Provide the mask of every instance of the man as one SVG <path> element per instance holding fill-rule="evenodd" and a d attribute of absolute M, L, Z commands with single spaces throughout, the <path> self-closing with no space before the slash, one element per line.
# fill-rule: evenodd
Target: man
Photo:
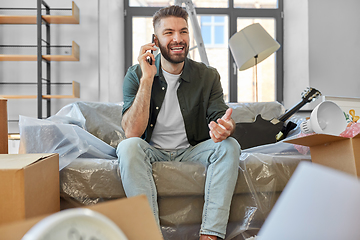
<path fill-rule="evenodd" d="M 142 194 L 146 195 L 155 216 L 158 222 L 157 192 L 152 175 L 152 163 L 158 161 L 201 162 L 207 166 L 205 189 L 205 198 L 200 235 L 200 239 L 214 239 L 225 237 L 226 229 L 231 201 L 237 179 L 240 151 L 240 147 L 236 140 L 230 137 L 235 128 L 235 122 L 231 119 L 232 110 L 224 103 L 219 74 L 215 69 L 188 59 L 189 44 L 188 13 L 179 6 L 171 6 L 160 10 L 153 17 L 153 22 L 155 37 L 155 43 L 150 43 L 142 46 L 138 58 L 139 64 L 130 67 L 124 79 L 124 100 L 122 124 L 127 139 L 121 142 L 117 148 L 120 172 L 125 192 L 128 197 Z M 161 54 L 155 57 L 149 50 L 156 50 L 155 45 L 160 48 Z M 147 58 L 151 58 L 154 64 L 148 63 Z"/>

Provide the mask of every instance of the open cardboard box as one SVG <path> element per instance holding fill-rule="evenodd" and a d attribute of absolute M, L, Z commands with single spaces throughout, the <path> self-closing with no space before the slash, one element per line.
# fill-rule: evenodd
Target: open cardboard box
<path fill-rule="evenodd" d="M 0 154 L 7 154 L 8 152 L 8 132 L 7 113 L 7 100 L 2 98 L 0 98 Z"/>
<path fill-rule="evenodd" d="M 293 139 L 285 140 L 284 142 L 300 145 L 306 146 L 310 147 L 311 157 L 313 163 L 317 163 L 326 166 L 342 171 L 355 176 L 360 177 L 360 134 L 359 134 L 352 138 L 347 138 L 343 137 L 324 134 L 313 134 L 315 135 L 310 135 Z"/>
<path fill-rule="evenodd" d="M 12 222 L 59 211 L 60 209 L 59 171 L 59 154 L 42 154 L 0 154 L 0 224 Z"/>
<path fill-rule="evenodd" d="M 154 240 L 163 240 L 163 238 L 159 228 L 157 225 L 145 195 L 141 195 L 135 197 L 119 199 L 102 203 L 87 207 L 104 215 L 114 222 L 126 236 L 130 240 L 137 240 L 141 239 Z M 8 240 L 20 240 L 36 223 L 50 215 L 46 215 L 5 225 L 0 225 L 0 238 Z"/>

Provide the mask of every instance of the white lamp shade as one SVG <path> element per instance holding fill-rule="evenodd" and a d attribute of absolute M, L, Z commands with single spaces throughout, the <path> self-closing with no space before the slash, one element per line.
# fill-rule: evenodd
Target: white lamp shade
<path fill-rule="evenodd" d="M 231 51 L 237 65 L 240 71 L 245 70 L 255 65 L 255 56 L 258 56 L 257 63 L 259 63 L 264 60 L 280 48 L 280 44 L 272 38 L 264 28 L 258 23 L 254 23 L 244 28 L 240 31 L 236 33 L 230 38 L 229 43 L 229 47 Z"/>

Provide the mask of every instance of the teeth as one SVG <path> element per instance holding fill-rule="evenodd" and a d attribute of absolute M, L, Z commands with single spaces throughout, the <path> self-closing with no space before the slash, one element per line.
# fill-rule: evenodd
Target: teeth
<path fill-rule="evenodd" d="M 171 49 L 176 50 L 180 50 L 184 48 L 182 47 L 174 47 Z"/>

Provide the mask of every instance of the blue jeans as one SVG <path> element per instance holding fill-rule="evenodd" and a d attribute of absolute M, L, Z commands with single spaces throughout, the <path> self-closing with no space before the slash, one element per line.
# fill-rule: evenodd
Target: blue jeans
<path fill-rule="evenodd" d="M 157 192 L 152 173 L 152 163 L 158 161 L 197 162 L 203 163 L 207 168 L 205 187 L 205 202 L 203 208 L 202 222 L 200 234 L 215 235 L 221 238 L 225 238 L 226 230 L 229 214 L 230 206 L 238 174 L 240 151 L 240 147 L 237 141 L 233 138 L 229 138 L 219 143 L 215 143 L 210 139 L 189 148 L 170 152 L 154 148 L 145 141 L 140 138 L 131 138 L 121 141 L 116 150 L 119 161 L 119 168 L 122 181 L 125 192 L 128 197 L 145 194 L 147 197 L 156 219 L 159 225 L 159 220 L 157 198 Z"/>

